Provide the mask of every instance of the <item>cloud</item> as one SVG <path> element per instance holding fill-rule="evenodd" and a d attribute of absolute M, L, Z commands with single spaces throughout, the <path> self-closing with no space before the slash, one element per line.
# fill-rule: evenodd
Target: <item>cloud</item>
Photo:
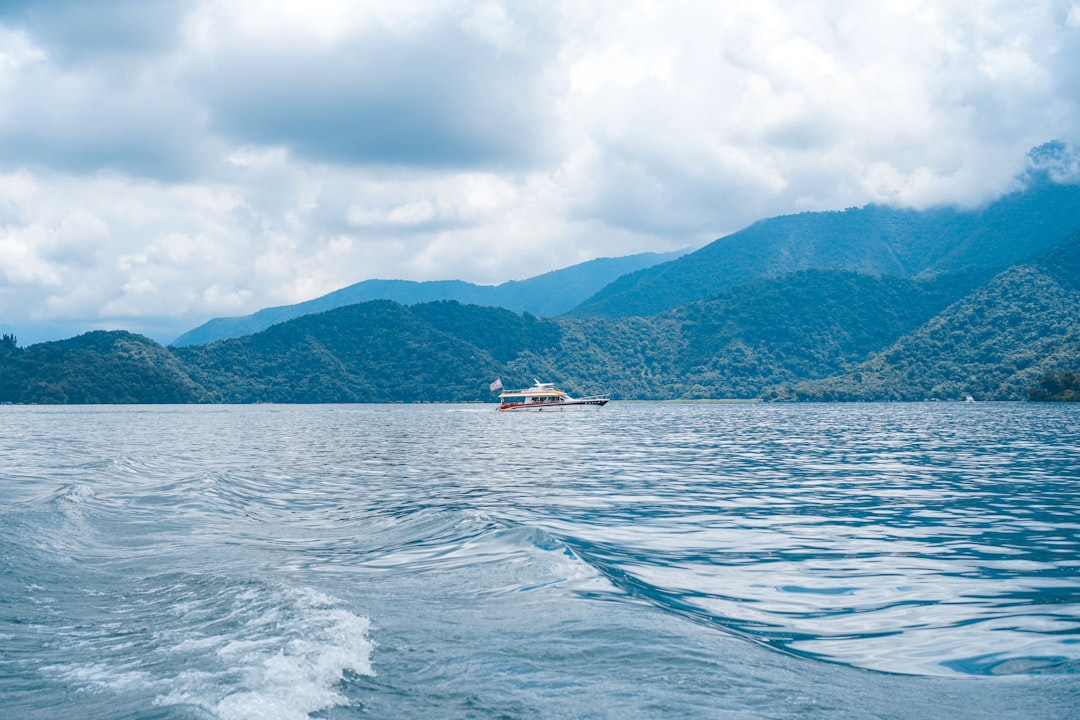
<path fill-rule="evenodd" d="M 1048 15 L 1044 9 L 945 3 L 878 4 L 850 2 L 731 3 L 693 7 L 693 13 L 665 12 L 639 13 L 631 6 L 609 18 L 594 35 L 586 29 L 569 68 L 574 82 L 565 115 L 583 119 L 582 128 L 596 146 L 602 187 L 580 213 L 600 212 L 611 223 L 631 222 L 644 212 L 660 230 L 682 231 L 687 220 L 719 229 L 734 229 L 726 217 L 748 220 L 741 207 L 758 215 L 878 201 L 923 207 L 944 202 L 978 203 L 1001 191 L 1022 167 L 1024 151 L 1049 136 L 1075 132 L 1078 96 L 1055 88 L 1055 81 L 1071 82 L 1077 39 L 1059 16 Z M 653 49 L 654 56 L 642 63 L 637 48 Z"/>
<path fill-rule="evenodd" d="M 266 145 L 281 145 L 308 159 L 345 165 L 376 164 L 434 167 L 517 167 L 530 164 L 545 142 L 544 108 L 527 75 L 456 29 L 442 34 L 423 35 L 402 46 L 382 38 L 361 38 L 333 52 L 245 52 L 218 59 L 213 77 L 205 80 L 214 128 L 238 142 Z"/>
<path fill-rule="evenodd" d="M 214 0 L 10 0 L 0 6 L 0 327 L 44 328 L 109 326 L 177 333 L 209 318 L 302 300 L 369 277 L 501 282 L 596 257 L 701 244 L 768 215 L 882 202 L 921 208 L 944 203 L 975 205 L 1016 186 L 1030 149 L 1056 138 L 1064 148 L 1080 146 L 1080 5 L 1071 0 L 1032 4 L 922 0 L 882 4 L 848 0 L 737 0 L 715 3 L 469 1 Z"/>
<path fill-rule="evenodd" d="M 274 13 L 254 26 L 248 23 L 250 8 L 234 13 L 220 8 L 200 38 L 206 50 L 203 66 L 188 78 L 194 93 L 205 101 L 214 128 L 237 143 L 285 147 L 298 156 L 321 162 L 348 165 L 400 165 L 412 167 L 525 167 L 545 155 L 551 124 L 542 71 L 551 51 L 541 33 L 521 24 L 530 18 L 512 12 L 513 5 L 488 4 L 469 14 L 456 7 L 436 7 L 427 15 L 403 19 L 341 17 L 330 33 L 321 23 L 295 24 L 289 12 Z"/>
<path fill-rule="evenodd" d="M 1034 181 L 1045 180 L 1058 184 L 1080 184 L 1080 150 L 1061 141 L 1051 141 L 1031 150 L 1028 154 L 1028 179 Z"/>
<path fill-rule="evenodd" d="M 204 132 L 205 111 L 177 83 L 177 70 L 170 55 L 171 42 L 164 41 L 162 27 L 172 27 L 182 5 L 156 0 L 147 3 L 90 1 L 66 2 L 46 3 L 27 2 L 8 4 L 0 18 L 0 138 L 0 168 L 37 167 L 80 173 L 110 170 L 136 176 L 173 181 L 202 174 L 204 165 L 214 154 L 215 139 Z"/>
<path fill-rule="evenodd" d="M 182 0 L 6 0 L 0 6 L 0 20 L 25 29 L 44 48 L 54 60 L 63 64 L 73 64 L 104 57 L 132 57 L 160 51 L 171 46 L 176 41 L 176 30 L 188 4 Z"/>
<path fill-rule="evenodd" d="M 215 140 L 201 133 L 200 112 L 183 94 L 161 87 L 153 73 L 121 83 L 109 76 L 92 72 L 71 72 L 35 63 L 0 88 L 0 100 L 7 108 L 0 112 L 0 167 L 43 166 L 75 173 L 90 173 L 101 170 L 113 170 L 130 175 L 165 180 L 178 180 L 202 174 L 211 157 Z"/>

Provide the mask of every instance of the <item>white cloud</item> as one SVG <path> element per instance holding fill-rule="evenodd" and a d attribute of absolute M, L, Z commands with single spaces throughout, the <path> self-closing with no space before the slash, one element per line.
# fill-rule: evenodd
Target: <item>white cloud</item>
<path fill-rule="evenodd" d="M 1074 4 L 1067 10 L 1066 21 L 1066 25 L 1071 28 L 1080 29 L 1080 4 Z"/>
<path fill-rule="evenodd" d="M 921 207 L 944 203 L 976 204 L 1010 188 L 1029 148 L 1054 138 L 1079 145 L 1080 5 L 926 0 L 873 3 L 850 0 L 759 0 L 524 4 L 504 0 L 354 3 L 343 0 L 200 2 L 93 0 L 50 3 L 22 0 L 0 11 L 0 327 L 84 328 L 99 325 L 157 332 L 163 340 L 210 317 L 302 300 L 366 278 L 461 279 L 490 283 L 533 275 L 590 258 L 703 243 L 767 215 L 879 202 Z M 84 22 L 88 12 L 112 21 L 107 27 Z"/>

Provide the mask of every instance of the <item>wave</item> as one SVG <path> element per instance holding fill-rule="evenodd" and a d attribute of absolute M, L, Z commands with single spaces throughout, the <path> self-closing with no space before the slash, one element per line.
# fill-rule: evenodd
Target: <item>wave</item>
<path fill-rule="evenodd" d="M 370 658 L 374 649 L 369 618 L 352 612 L 334 597 L 309 588 L 175 572 L 142 580 L 125 591 L 115 590 L 96 597 L 97 622 L 60 629 L 66 659 L 44 667 L 41 672 L 77 692 L 103 692 L 129 698 L 150 698 L 154 707 L 201 709 L 223 720 L 300 717 L 352 702 L 342 690 L 352 677 L 375 675 Z"/>
<path fill-rule="evenodd" d="M 947 578 L 928 558 L 906 557 L 906 563 L 877 564 L 869 559 L 854 573 L 848 560 L 834 566 L 818 555 L 812 562 L 796 552 L 765 552 L 753 558 L 682 554 L 567 538 L 569 548 L 633 600 L 791 656 L 893 674 L 931 675 L 994 675 L 1075 674 L 1080 672 L 1080 661 L 1068 636 L 1075 634 L 1075 616 L 1066 607 L 1075 594 L 1075 588 L 1039 591 L 1010 582 L 1003 576 L 994 595 L 981 588 L 986 579 Z"/>

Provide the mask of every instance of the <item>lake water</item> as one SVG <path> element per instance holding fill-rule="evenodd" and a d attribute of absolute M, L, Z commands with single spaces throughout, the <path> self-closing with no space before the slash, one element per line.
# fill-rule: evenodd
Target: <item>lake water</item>
<path fill-rule="evenodd" d="M 613 403 L 596 413 L 505 415 L 479 405 L 360 406 L 0 407 L 0 716 L 7 718 L 790 718 L 1080 718 L 1080 406 L 958 403 L 817 405 Z"/>

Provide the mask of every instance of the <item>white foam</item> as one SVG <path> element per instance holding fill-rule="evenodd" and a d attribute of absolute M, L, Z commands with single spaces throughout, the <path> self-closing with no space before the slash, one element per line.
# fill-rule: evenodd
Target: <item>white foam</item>
<path fill-rule="evenodd" d="M 288 640 L 274 652 L 268 651 L 271 644 L 253 643 L 244 648 L 235 643 L 222 649 L 220 655 L 237 655 L 237 660 L 245 669 L 243 685 L 251 689 L 227 695 L 215 705 L 215 713 L 225 720 L 244 720 L 259 718 L 306 718 L 311 713 L 348 702 L 334 687 L 343 679 L 346 669 L 362 675 L 374 675 L 369 656 L 374 646 L 368 638 L 369 620 L 340 609 L 322 609 L 314 612 L 301 627 L 293 628 L 296 636 Z"/>
<path fill-rule="evenodd" d="M 349 702 L 338 688 L 347 671 L 362 675 L 374 675 L 370 658 L 375 644 L 369 639 L 370 621 L 343 608 L 335 599 L 308 589 L 279 589 L 270 603 L 260 590 L 240 592 L 232 600 L 238 605 L 231 610 L 241 624 L 226 637 L 200 639 L 194 643 L 190 637 L 177 648 L 214 650 L 216 671 L 185 672 L 171 680 L 171 691 L 157 699 L 157 705 L 191 704 L 203 707 L 224 720 L 273 719 L 289 720 L 307 718 L 312 713 Z"/>
<path fill-rule="evenodd" d="M 124 692 L 147 685 L 150 676 L 142 671 L 116 668 L 104 663 L 94 663 L 80 666 L 70 665 L 54 665 L 43 667 L 42 672 L 60 677 L 76 687 L 84 687 Z"/>

